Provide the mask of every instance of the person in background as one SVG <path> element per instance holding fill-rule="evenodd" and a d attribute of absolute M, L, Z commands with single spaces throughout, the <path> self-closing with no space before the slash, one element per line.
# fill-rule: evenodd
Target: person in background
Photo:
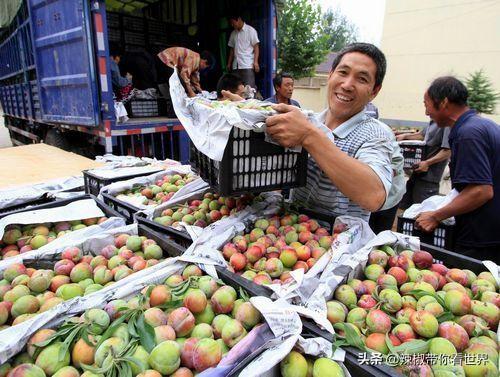
<path fill-rule="evenodd" d="M 244 96 L 245 88 L 242 80 L 240 77 L 230 73 L 226 73 L 220 78 L 217 84 L 217 100 L 221 101 L 224 100 L 231 100 L 227 92 L 229 92 L 242 98 L 243 100 Z"/>
<path fill-rule="evenodd" d="M 157 73 L 154 59 L 152 55 L 145 50 L 136 50 L 138 51 L 127 52 L 123 57 L 120 64 L 125 71 L 130 73 L 133 78 L 132 83 L 134 88 L 141 90 L 144 90 L 150 88 L 156 88 L 158 83 Z"/>
<path fill-rule="evenodd" d="M 416 226 L 429 233 L 434 230 L 442 220 L 452 217 L 456 219 L 456 242 L 454 251 L 481 260 L 488 259 L 500 264 L 500 222 L 498 218 L 500 211 L 500 144 L 500 126 L 493 121 L 482 117 L 467 106 L 468 92 L 464 84 L 454 77 L 446 76 L 434 80 L 424 95 L 424 102 L 427 114 L 439 127 L 451 129 L 449 136 L 449 144 L 451 149 L 450 173 L 452 185 L 459 193 L 449 204 L 437 210 L 421 213 L 416 219 Z"/>
<path fill-rule="evenodd" d="M 396 137 L 397 141 L 408 140 L 424 140 L 426 148 L 425 159 L 420 162 L 414 169 L 409 179 L 406 184 L 406 193 L 401 202 L 399 207 L 403 209 L 407 209 L 413 204 L 422 202 L 426 199 L 439 193 L 440 182 L 451 154 L 449 140 L 450 128 L 444 128 L 440 127 L 432 120 L 430 124 L 417 133 L 409 133 L 401 134 Z"/>
<path fill-rule="evenodd" d="M 236 74 L 243 80 L 244 84 L 256 88 L 255 79 L 255 74 L 260 72 L 259 59 L 259 40 L 257 32 L 253 27 L 245 23 L 240 14 L 229 16 L 229 21 L 234 30 L 231 33 L 228 43 L 230 48 L 227 65 L 227 71 Z"/>
<path fill-rule="evenodd" d="M 110 64 L 111 78 L 113 90 L 118 100 L 120 100 L 128 95 L 128 94 L 132 89 L 132 76 L 128 71 L 125 77 L 121 76 L 119 65 L 123 55 L 123 51 L 119 45 L 115 44 L 110 44 Z"/>
<path fill-rule="evenodd" d="M 392 140 L 393 149 L 393 153 L 391 158 L 391 162 L 393 174 L 392 183 L 387 200 L 380 211 L 372 212 L 370 216 L 369 224 L 372 230 L 377 234 L 383 231 L 392 229 L 397 212 L 398 206 L 405 192 L 404 159 L 399 146 L 390 127 L 382 123 L 379 124 L 384 128 L 388 138 Z M 377 120 L 379 116 L 378 108 L 373 103 L 369 102 L 365 107 L 365 114 Z"/>
<path fill-rule="evenodd" d="M 194 97 L 197 93 L 201 93 L 202 89 L 200 85 L 199 71 L 208 67 L 209 65 L 210 56 L 208 52 L 203 52 L 201 55 L 193 51 L 183 47 L 172 47 L 164 50 L 157 55 L 163 63 L 170 67 L 176 67 L 179 73 L 180 78 L 189 97 Z"/>
<path fill-rule="evenodd" d="M 379 119 L 379 112 L 377 107 L 371 102 L 369 102 L 365 107 L 365 113 L 369 116 L 375 119 Z"/>
<path fill-rule="evenodd" d="M 306 187 L 295 189 L 292 195 L 293 199 L 312 209 L 326 210 L 334 215 L 349 215 L 369 221 L 370 212 L 377 211 L 383 207 L 389 194 L 393 179 L 391 160 L 393 153 L 393 143 L 379 121 L 367 116 L 364 111 L 366 104 L 374 99 L 380 91 L 386 69 L 386 60 L 384 54 L 376 46 L 366 43 L 354 43 L 343 48 L 335 58 L 328 80 L 328 108 L 317 116 L 319 124 L 315 125 L 297 107 L 283 104 L 272 105 L 280 113 L 266 118 L 267 133 L 284 147 L 302 145 L 309 154 Z"/>
<path fill-rule="evenodd" d="M 294 86 L 294 79 L 290 74 L 286 73 L 278 73 L 273 79 L 273 85 L 276 93 L 274 96 L 270 97 L 264 101 L 279 104 L 277 103 L 282 103 L 295 106 L 300 107 L 300 104 L 295 100 L 291 98 L 293 94 Z"/>

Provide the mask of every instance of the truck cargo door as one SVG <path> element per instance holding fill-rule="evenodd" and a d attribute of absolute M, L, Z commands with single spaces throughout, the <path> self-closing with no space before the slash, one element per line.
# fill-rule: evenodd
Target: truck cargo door
<path fill-rule="evenodd" d="M 90 26 L 90 11 L 87 0 L 28 0 L 31 23 L 32 36 L 40 98 L 42 120 L 49 122 L 94 126 L 99 124 L 99 98 L 97 92 L 96 75 Z"/>

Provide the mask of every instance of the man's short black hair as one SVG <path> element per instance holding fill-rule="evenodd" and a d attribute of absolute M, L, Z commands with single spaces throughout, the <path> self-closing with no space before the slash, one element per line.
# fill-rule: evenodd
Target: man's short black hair
<path fill-rule="evenodd" d="M 374 45 L 369 43 L 354 43 L 346 46 L 338 52 L 332 64 L 332 71 L 334 71 L 340 62 L 344 55 L 355 52 L 361 53 L 371 58 L 374 62 L 376 66 L 375 84 L 374 87 L 381 86 L 386 72 L 386 60 L 385 56 L 381 50 Z"/>
<path fill-rule="evenodd" d="M 276 90 L 277 87 L 281 87 L 281 85 L 284 77 L 285 78 L 290 78 L 293 80 L 294 80 L 293 76 L 289 73 L 284 72 L 277 74 L 273 79 L 273 86 Z"/>
<path fill-rule="evenodd" d="M 452 76 L 444 76 L 438 78 L 434 80 L 426 92 L 436 108 L 439 108 L 439 106 L 446 97 L 449 102 L 459 106 L 466 106 L 468 97 L 468 91 L 465 85 L 461 81 L 456 78 Z"/>
<path fill-rule="evenodd" d="M 123 56 L 124 52 L 123 48 L 118 44 L 115 42 L 113 42 L 109 44 L 109 46 L 110 56 L 113 57 L 119 56 Z"/>
<path fill-rule="evenodd" d="M 216 91 L 217 89 L 217 98 L 222 98 L 222 90 L 227 90 L 233 93 L 237 92 L 239 86 L 244 84 L 241 78 L 231 73 L 226 73 L 218 80 Z"/>
<path fill-rule="evenodd" d="M 243 21 L 243 18 L 241 14 L 239 13 L 233 13 L 228 16 L 229 21 L 230 20 L 237 20 L 241 18 Z"/>

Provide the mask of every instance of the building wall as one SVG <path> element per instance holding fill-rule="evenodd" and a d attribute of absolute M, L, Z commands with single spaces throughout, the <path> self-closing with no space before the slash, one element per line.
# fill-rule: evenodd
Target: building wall
<path fill-rule="evenodd" d="M 388 67 L 382 90 L 374 102 L 379 107 L 381 118 L 426 122 L 423 100 L 423 93 L 433 79 L 439 76 L 451 74 L 463 79 L 472 72 L 482 68 L 494 86 L 496 91 L 500 93 L 500 0 L 386 0 L 386 9 L 381 47 L 387 57 Z M 495 115 L 486 115 L 500 124 L 500 103 L 497 103 Z"/>

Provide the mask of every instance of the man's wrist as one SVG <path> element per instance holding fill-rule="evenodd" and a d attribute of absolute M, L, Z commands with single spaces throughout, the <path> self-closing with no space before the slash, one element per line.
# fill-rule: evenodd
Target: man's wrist
<path fill-rule="evenodd" d="M 321 131 L 319 130 L 315 127 L 311 125 L 310 126 L 308 132 L 305 133 L 305 136 L 302 142 L 302 146 L 307 150 L 313 146 L 317 141 L 320 136 L 321 138 Z"/>
<path fill-rule="evenodd" d="M 440 211 L 441 210 L 437 210 L 433 212 L 432 215 L 436 221 L 440 222 L 446 219 L 451 216 L 448 216 Z"/>

